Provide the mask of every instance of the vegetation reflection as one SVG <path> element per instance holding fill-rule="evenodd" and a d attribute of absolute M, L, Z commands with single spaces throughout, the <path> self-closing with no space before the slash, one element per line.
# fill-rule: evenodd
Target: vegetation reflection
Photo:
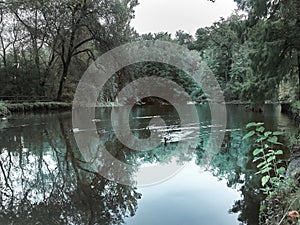
<path fill-rule="evenodd" d="M 120 185 L 105 179 L 98 174 L 85 168 L 85 164 L 74 144 L 70 131 L 70 124 L 65 122 L 64 118 L 58 117 L 54 117 L 51 124 L 31 126 L 31 129 L 24 129 L 20 127 L 1 131 L 1 137 L 5 136 L 5 140 L 1 140 L 1 159 L 0 163 L 1 173 L 0 188 L 1 186 L 1 221 L 5 224 L 55 224 L 122 224 L 125 217 L 134 215 L 137 208 L 137 201 L 141 196 L 134 187 Z"/>

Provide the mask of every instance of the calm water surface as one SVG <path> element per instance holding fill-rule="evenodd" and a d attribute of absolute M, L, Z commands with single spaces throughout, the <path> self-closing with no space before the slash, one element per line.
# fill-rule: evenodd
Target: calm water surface
<path fill-rule="evenodd" d="M 106 179 L 99 175 L 89 164 L 78 149 L 73 136 L 85 130 L 72 130 L 71 112 L 63 113 L 15 115 L 0 123 L 0 224 L 91 224 L 110 225 L 117 224 L 140 225 L 213 225 L 258 224 L 258 215 L 259 203 L 262 198 L 258 190 L 259 178 L 255 175 L 255 166 L 251 165 L 250 142 L 242 142 L 242 136 L 247 132 L 244 128 L 247 123 L 253 121 L 263 121 L 269 130 L 285 130 L 290 136 L 297 132 L 290 119 L 280 113 L 280 107 L 268 105 L 263 113 L 246 112 L 243 106 L 227 106 L 228 114 L 225 137 L 219 153 L 209 165 L 202 165 L 203 147 L 208 139 L 212 126 L 218 126 L 210 123 L 210 113 L 208 105 L 199 105 L 198 110 L 200 121 L 199 126 L 179 127 L 180 121 L 175 109 L 169 106 L 156 106 L 136 107 L 131 113 L 130 124 L 133 134 L 140 138 L 147 138 L 151 131 L 155 131 L 161 139 L 161 144 L 151 151 L 141 152 L 134 151 L 121 144 L 115 136 L 110 118 L 110 109 L 97 109 L 95 121 L 97 128 L 95 136 L 115 158 L 140 168 L 151 165 L 169 162 L 172 157 L 178 157 L 180 163 L 186 163 L 185 167 L 177 174 L 164 182 L 143 187 L 136 187 L 133 174 L 128 174 L 128 179 L 132 181 L 132 185 L 120 185 Z M 173 153 L 179 141 L 196 140 L 196 150 L 187 155 Z M 165 120 L 165 126 L 157 127 L 149 125 L 150 120 L 158 115 Z M 164 137 L 168 138 L 165 144 Z"/>

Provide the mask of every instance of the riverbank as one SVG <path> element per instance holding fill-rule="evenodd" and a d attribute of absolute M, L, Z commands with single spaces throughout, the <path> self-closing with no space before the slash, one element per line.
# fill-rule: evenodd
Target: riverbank
<path fill-rule="evenodd" d="M 59 110 L 57 111 L 63 110 L 71 110 L 72 108 L 72 103 L 70 102 L 58 102 L 54 101 L 48 102 L 29 102 L 15 103 L 1 102 L 0 100 L 0 117 L 4 117 L 10 115 L 11 113 L 18 112 L 30 112 L 35 111 L 33 112 L 40 111 L 48 111 Z M 122 105 L 114 103 L 115 102 L 109 102 L 105 103 L 100 103 L 95 107 L 115 107 L 122 106 Z"/>
<path fill-rule="evenodd" d="M 287 162 L 287 168 L 285 176 L 281 177 L 281 181 L 276 183 L 272 183 L 271 187 L 275 189 L 271 194 L 267 195 L 265 200 L 262 203 L 260 209 L 260 224 L 272 225 L 274 224 L 283 225 L 287 225 L 291 224 L 296 225 L 300 224 L 299 220 L 300 204 L 300 145 L 298 139 L 289 147 L 290 153 L 289 158 Z M 288 103 L 281 103 L 281 112 L 289 115 L 292 120 L 299 126 L 300 124 L 300 101 Z"/>
<path fill-rule="evenodd" d="M 275 225 L 273 224 L 282 225 L 299 225 L 300 223 L 299 219 L 300 205 L 300 171 L 299 167 L 300 163 L 300 144 L 296 144 L 290 149 L 291 153 L 290 159 L 289 161 L 286 174 L 277 185 L 273 182 L 274 192 L 268 195 L 262 203 L 260 211 L 260 224 L 269 225 Z"/>
<path fill-rule="evenodd" d="M 0 117 L 6 116 L 12 113 L 17 112 L 43 111 L 62 110 L 71 110 L 72 108 L 72 103 L 70 102 L 58 102 L 54 101 L 48 102 L 27 102 L 11 103 L 2 101 L 2 103 L 0 100 Z M 104 103 L 98 103 L 96 107 L 119 107 L 124 105 L 113 102 L 108 102 Z M 226 102 L 226 105 L 245 105 L 246 109 L 249 109 L 251 103 L 247 102 L 235 101 L 229 101 L 231 102 Z M 138 104 L 139 102 L 136 105 L 138 106 L 146 104 L 149 105 L 157 104 L 165 105 L 169 103 L 165 102 L 160 102 L 150 99 L 149 101 Z M 299 114 L 300 110 L 300 104 L 299 102 L 298 117 L 297 116 L 299 124 L 300 122 L 300 118 Z M 203 102 L 201 103 L 195 102 L 195 105 L 202 104 L 208 102 Z M 283 109 L 289 108 L 289 106 L 285 106 Z"/>
<path fill-rule="evenodd" d="M 296 102 L 286 103 L 282 103 L 281 105 L 281 109 L 282 113 L 288 114 L 295 122 L 299 127 L 300 123 L 300 102 L 298 101 L 294 101 Z"/>
<path fill-rule="evenodd" d="M 72 103 L 64 102 L 28 102 L 16 103 L 12 103 L 0 102 L 0 116 L 6 116 L 14 112 L 18 112 L 37 111 L 42 111 L 61 110 L 70 110 L 72 107 Z"/>

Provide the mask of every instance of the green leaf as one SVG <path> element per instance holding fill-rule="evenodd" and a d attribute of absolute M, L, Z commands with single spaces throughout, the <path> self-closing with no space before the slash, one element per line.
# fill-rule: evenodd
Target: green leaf
<path fill-rule="evenodd" d="M 256 129 L 257 132 L 261 132 L 261 133 L 265 131 L 265 128 L 261 126 Z"/>
<path fill-rule="evenodd" d="M 275 155 L 283 155 L 283 151 L 281 150 L 277 150 L 275 153 Z"/>
<path fill-rule="evenodd" d="M 259 138 L 254 142 L 258 143 L 263 141 L 267 139 L 268 138 L 264 136 Z"/>
<path fill-rule="evenodd" d="M 262 183 L 263 188 L 265 185 L 266 185 L 270 178 L 271 177 L 267 175 L 267 176 L 262 177 L 261 181 Z"/>
<path fill-rule="evenodd" d="M 264 161 L 260 163 L 257 165 L 257 168 L 259 168 L 263 166 L 268 162 Z"/>
<path fill-rule="evenodd" d="M 257 126 L 261 126 L 265 123 L 261 123 L 251 122 L 252 123 L 248 123 L 246 126 L 246 128 L 248 128 L 256 126 L 257 128 Z"/>
<path fill-rule="evenodd" d="M 258 148 L 253 151 L 253 156 L 255 156 L 263 152 L 263 149 L 262 148 Z"/>
<path fill-rule="evenodd" d="M 274 133 L 273 131 L 273 135 L 277 136 L 282 135 L 285 133 L 280 131 L 275 131 Z"/>
<path fill-rule="evenodd" d="M 276 159 L 276 156 L 270 156 L 267 160 L 268 163 L 271 162 Z"/>
<path fill-rule="evenodd" d="M 278 142 L 278 137 L 277 136 L 274 136 L 270 137 L 266 140 L 269 142 L 275 144 L 282 145 L 282 143 Z"/>
<path fill-rule="evenodd" d="M 271 136 L 273 137 L 269 137 L 267 141 L 271 143 L 277 143 L 278 139 L 277 136 Z"/>
<path fill-rule="evenodd" d="M 248 138 L 252 137 L 255 133 L 255 131 L 251 131 L 245 135 L 242 140 L 248 139 Z"/>
<path fill-rule="evenodd" d="M 267 157 L 272 156 L 275 154 L 271 152 L 272 153 L 267 153 L 265 156 Z"/>
<path fill-rule="evenodd" d="M 273 133 L 269 131 L 268 131 L 264 133 L 264 136 L 267 137 Z"/>
<path fill-rule="evenodd" d="M 272 193 L 272 189 L 269 187 L 265 187 L 267 188 L 260 188 L 260 190 L 262 190 L 264 194 L 268 195 Z"/>
<path fill-rule="evenodd" d="M 280 178 L 278 177 L 274 177 L 270 178 L 270 183 L 273 185 L 278 185 L 280 181 Z"/>
<path fill-rule="evenodd" d="M 281 167 L 277 169 L 276 172 L 277 174 L 284 175 L 286 171 L 287 170 L 283 167 Z"/>
<path fill-rule="evenodd" d="M 271 167 L 267 167 L 260 171 L 261 173 L 262 174 L 268 173 L 268 172 L 272 170 L 272 168 Z"/>
<path fill-rule="evenodd" d="M 268 167 L 272 168 L 269 166 L 272 166 L 272 163 L 268 163 L 262 167 L 261 170 L 263 170 Z"/>

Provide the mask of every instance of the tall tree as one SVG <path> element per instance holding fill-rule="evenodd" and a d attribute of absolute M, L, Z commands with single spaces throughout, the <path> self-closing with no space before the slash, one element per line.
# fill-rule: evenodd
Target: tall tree
<path fill-rule="evenodd" d="M 80 75 L 97 55 L 109 50 L 114 47 L 130 40 L 133 30 L 130 26 L 130 21 L 134 15 L 134 8 L 137 4 L 137 0 L 129 0 L 123 1 L 117 0 L 113 1 L 105 0 L 71 0 L 63 1 L 53 0 L 49 1 L 43 0 L 19 1 L 8 0 L 4 2 L 0 2 L 0 10 L 6 10 L 7 19 L 4 21 L 11 30 L 11 21 L 15 21 L 15 24 L 23 30 L 19 35 L 20 39 L 18 39 L 19 46 L 17 50 L 23 52 L 23 61 L 19 59 L 20 66 L 19 70 L 25 68 L 25 61 L 30 64 L 30 71 L 34 71 L 34 76 L 38 78 L 39 87 L 32 88 L 46 90 L 46 86 L 57 94 L 50 94 L 58 100 L 62 100 L 64 90 L 67 84 L 75 80 L 79 81 Z M 7 45 L 14 43 L 13 39 L 3 41 L 5 36 L 1 25 L 1 53 L 3 64 L 7 64 L 8 49 Z M 14 54 L 17 58 L 21 54 Z M 32 72 L 28 75 L 31 78 Z M 34 92 L 41 94 L 39 91 Z"/>
<path fill-rule="evenodd" d="M 237 70 L 237 66 L 239 59 L 238 55 L 241 51 L 244 42 L 243 37 L 241 34 L 242 27 L 244 26 L 243 16 L 236 14 L 234 14 L 227 19 L 221 18 L 220 21 L 214 23 L 212 26 L 204 28 L 199 28 L 196 33 L 196 39 L 191 46 L 192 49 L 199 51 L 204 60 L 208 65 L 214 73 L 225 93 L 227 100 L 232 100 L 240 97 L 239 94 L 232 90 L 234 85 L 238 81 L 243 82 L 244 72 L 246 72 L 241 69 Z"/>
<path fill-rule="evenodd" d="M 299 43 L 300 37 L 300 3 L 296 0 L 280 0 L 276 1 L 270 0 L 235 0 L 241 10 L 245 11 L 248 16 L 244 33 L 249 48 L 248 55 L 251 62 L 250 65 L 251 72 L 249 73 L 247 85 L 243 89 L 244 96 L 247 96 L 251 101 L 262 102 L 266 99 L 276 97 L 279 83 L 285 78 L 289 79 L 289 77 L 298 76 L 299 84 L 298 98 L 300 98 L 300 56 L 299 58 L 300 47 Z"/>

